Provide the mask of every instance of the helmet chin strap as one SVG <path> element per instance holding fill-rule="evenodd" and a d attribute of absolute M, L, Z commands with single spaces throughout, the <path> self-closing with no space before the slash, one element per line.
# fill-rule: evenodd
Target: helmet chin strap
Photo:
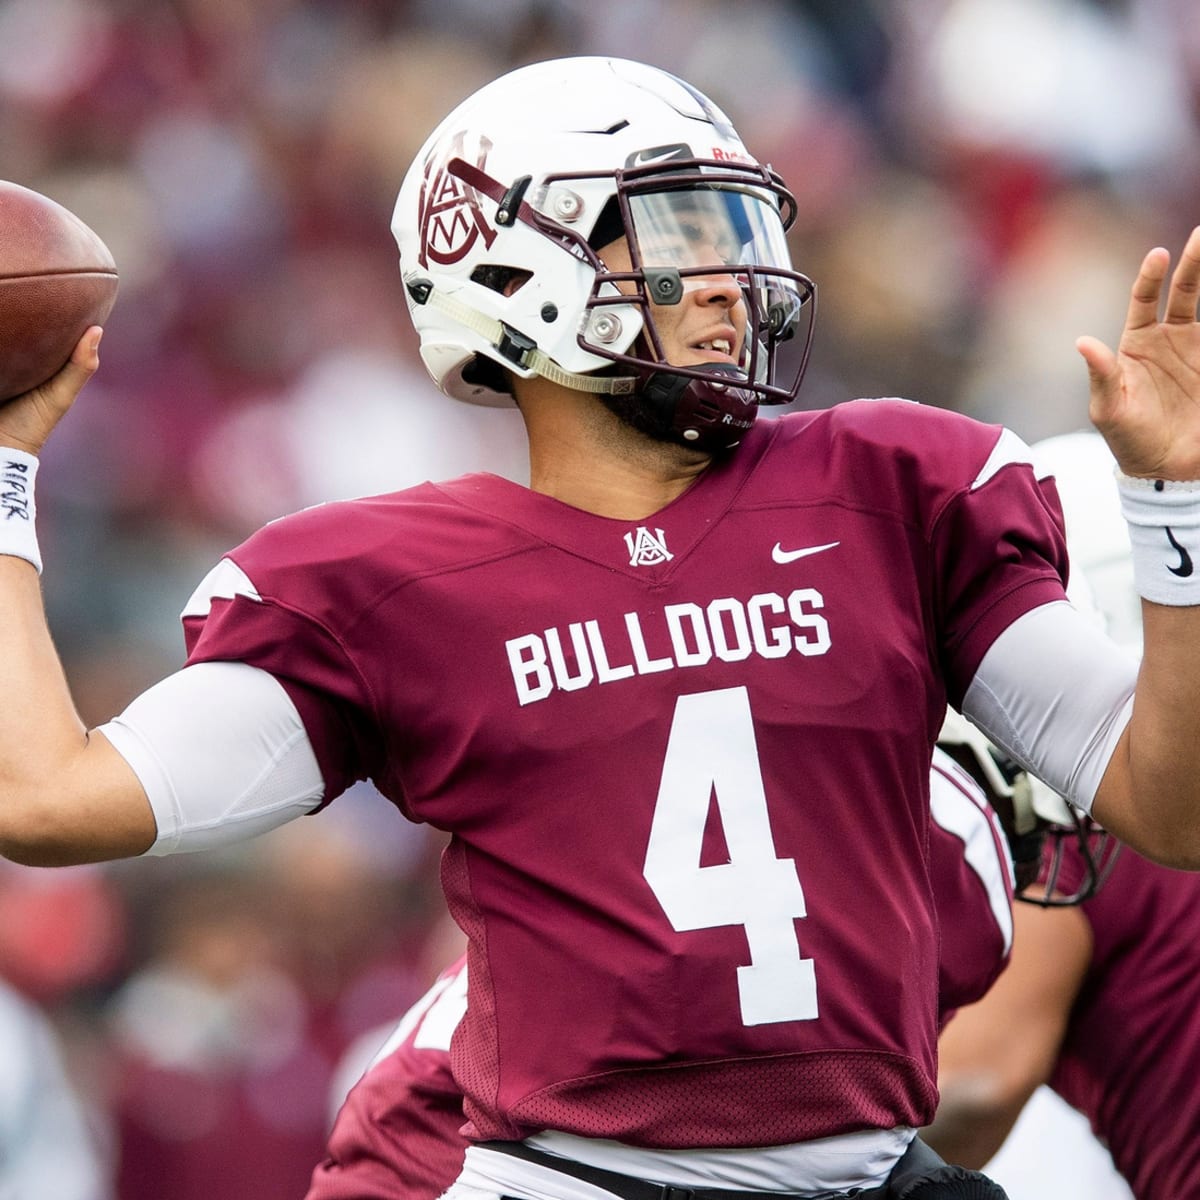
<path fill-rule="evenodd" d="M 419 278 L 407 281 L 408 290 L 418 304 L 429 304 L 484 339 L 512 364 L 566 388 L 600 396 L 608 408 L 628 424 L 651 437 L 707 451 L 727 450 L 736 446 L 755 420 L 759 401 L 754 391 L 736 385 L 736 381 L 745 378 L 733 365 L 713 364 L 705 368 L 712 380 L 676 374 L 666 365 L 628 376 L 593 375 L 567 371 L 538 348 L 534 342 L 497 319 L 488 316 Z"/>
<path fill-rule="evenodd" d="M 435 308 L 484 339 L 504 358 L 515 366 L 529 370 L 553 383 L 575 390 L 596 394 L 625 395 L 633 393 L 639 382 L 635 376 L 598 376 L 567 371 L 539 349 L 535 343 L 501 321 L 486 315 L 423 280 L 410 280 L 406 286 L 417 302 Z"/>
<path fill-rule="evenodd" d="M 678 374 L 665 367 L 647 372 L 634 396 L 629 398 L 613 397 L 604 401 L 609 408 L 635 427 L 655 438 L 711 452 L 731 449 L 738 444 L 757 417 L 758 399 L 755 391 L 736 385 L 744 376 L 732 365 L 712 364 L 704 369 L 714 377 L 710 380 Z"/>

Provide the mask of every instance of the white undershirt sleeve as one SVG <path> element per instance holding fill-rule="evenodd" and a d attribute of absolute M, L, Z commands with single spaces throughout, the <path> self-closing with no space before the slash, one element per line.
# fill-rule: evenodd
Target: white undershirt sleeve
<path fill-rule="evenodd" d="M 121 715 L 98 729 L 129 763 L 145 789 L 157 823 L 157 839 L 146 853 L 159 855 L 224 846 L 261 834 L 317 807 L 323 797 L 324 785 L 319 766 L 297 709 L 279 681 L 265 671 L 241 663 L 215 662 L 191 665 L 159 682 L 133 701 Z"/>
<path fill-rule="evenodd" d="M 1003 631 L 986 653 L 965 696 L 961 711 L 988 737 L 1032 773 L 1083 811 L 1089 811 L 1116 744 L 1129 721 L 1138 667 L 1138 655 L 1117 645 L 1090 618 L 1062 600 L 1029 611 Z"/>

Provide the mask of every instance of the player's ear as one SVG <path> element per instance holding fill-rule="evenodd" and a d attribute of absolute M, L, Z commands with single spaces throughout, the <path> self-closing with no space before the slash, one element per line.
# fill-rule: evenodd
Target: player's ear
<path fill-rule="evenodd" d="M 502 288 L 503 294 L 507 297 L 511 296 L 516 292 L 532 277 L 532 273 L 527 271 L 513 270 L 510 273 Z"/>

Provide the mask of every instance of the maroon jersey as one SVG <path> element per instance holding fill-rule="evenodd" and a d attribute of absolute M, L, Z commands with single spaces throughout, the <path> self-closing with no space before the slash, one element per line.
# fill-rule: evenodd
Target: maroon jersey
<path fill-rule="evenodd" d="M 309 510 L 269 525 L 231 555 L 248 583 L 188 622 L 190 661 L 238 659 L 272 672 L 295 699 L 332 797 L 364 775 L 407 814 L 453 834 L 442 865 L 447 900 L 469 943 L 470 1005 L 453 1050 L 473 1138 L 520 1138 L 545 1127 L 659 1148 L 782 1144 L 858 1129 L 927 1123 L 935 1105 L 937 931 L 927 866 L 929 759 L 947 698 L 958 704 L 988 646 L 1021 613 L 1064 596 L 1065 552 L 1055 496 L 1043 493 L 1027 465 L 1005 462 L 1003 431 L 947 412 L 884 400 L 759 422 L 736 453 L 712 465 L 682 497 L 642 522 L 600 518 L 487 474 Z"/>
<path fill-rule="evenodd" d="M 1124 846 L 1104 887 L 1081 907 L 1094 936 L 1091 962 L 1071 1014 L 1066 1037 L 1050 1084 L 1065 1100 L 1085 1114 L 1139 1200 L 1172 1200 L 1176 1197 L 1200 1196 L 1200 1088 L 1200 875 L 1153 865 Z M 1074 888 L 1084 872 L 1077 851 L 1072 850 L 1064 866 L 1065 885 Z"/>
<path fill-rule="evenodd" d="M 443 973 L 428 994 L 403 1019 L 387 1045 L 347 1096 L 331 1132 L 326 1159 L 316 1167 L 306 1200 L 436 1200 L 458 1176 L 468 1141 L 463 1135 L 463 1096 L 453 1077 L 449 1050 L 452 1031 L 465 1010 L 465 957 Z M 956 1008 L 981 998 L 1005 964 L 1011 944 L 1011 879 L 1003 837 L 980 789 L 950 758 L 935 750 L 932 781 L 931 874 L 941 933 L 939 1011 L 942 1024 Z"/>

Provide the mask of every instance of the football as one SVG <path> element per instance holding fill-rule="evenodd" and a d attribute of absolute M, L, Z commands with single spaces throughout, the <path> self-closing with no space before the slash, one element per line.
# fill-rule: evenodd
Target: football
<path fill-rule="evenodd" d="M 118 287 L 118 272 L 112 255 L 102 239 L 71 211 L 42 194 L 12 182 L 0 181 L 0 403 L 44 383 L 65 364 L 79 338 L 90 325 L 103 323 L 114 305 Z"/>

